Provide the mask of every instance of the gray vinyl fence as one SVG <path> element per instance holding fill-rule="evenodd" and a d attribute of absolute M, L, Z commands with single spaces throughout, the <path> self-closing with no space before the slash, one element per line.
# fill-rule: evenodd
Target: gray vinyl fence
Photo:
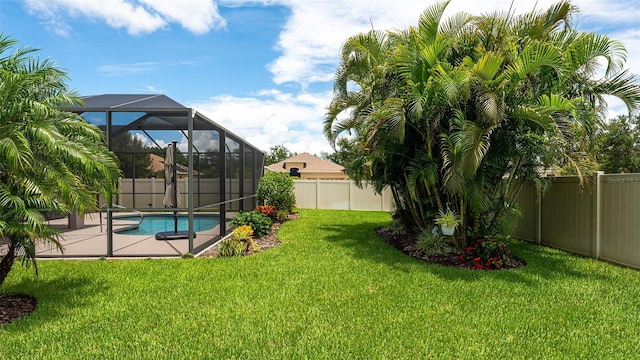
<path fill-rule="evenodd" d="M 372 186 L 366 186 L 362 188 L 357 187 L 353 181 L 349 180 L 294 180 L 295 191 L 297 207 L 303 209 L 330 209 L 353 210 L 386 211 L 391 211 L 393 208 L 391 191 L 387 188 L 380 194 L 376 194 Z"/>
<path fill-rule="evenodd" d="M 582 255 L 640 269 L 640 174 L 598 174 L 592 186 L 580 189 L 578 177 L 559 177 L 554 179 L 550 188 L 544 196 L 539 195 L 533 186 L 524 188 L 521 192 L 518 199 L 523 216 L 519 224 L 515 236 L 535 243 L 547 245 Z"/>

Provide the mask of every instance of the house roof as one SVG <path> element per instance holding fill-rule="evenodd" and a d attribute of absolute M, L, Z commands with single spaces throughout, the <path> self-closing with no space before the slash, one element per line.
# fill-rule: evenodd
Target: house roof
<path fill-rule="evenodd" d="M 164 171 L 164 157 L 154 154 L 149 154 L 151 161 L 150 169 L 154 172 L 160 171 Z M 180 163 L 176 163 L 176 171 L 181 174 L 188 174 L 188 167 Z M 194 175 L 198 176 L 202 173 L 194 170 Z"/>
<path fill-rule="evenodd" d="M 303 167 L 299 168 L 300 172 L 344 172 L 344 167 L 328 160 L 325 160 L 305 152 L 294 156 L 277 163 L 266 166 L 270 171 L 285 172 L 289 172 L 289 169 L 284 167 L 288 163 L 304 163 Z"/>

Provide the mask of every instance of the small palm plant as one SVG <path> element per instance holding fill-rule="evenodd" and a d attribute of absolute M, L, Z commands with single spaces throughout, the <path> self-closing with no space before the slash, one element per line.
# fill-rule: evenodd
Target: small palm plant
<path fill-rule="evenodd" d="M 460 220 L 458 216 L 453 210 L 447 209 L 447 211 L 440 211 L 438 216 L 435 220 L 436 224 L 440 225 L 443 235 L 453 235 L 456 227 L 460 224 Z"/>
<path fill-rule="evenodd" d="M 24 265 L 32 263 L 37 275 L 36 258 L 36 246 L 41 243 L 49 243 L 62 251 L 59 232 L 48 224 L 46 216 L 50 213 L 67 215 L 72 212 L 82 214 L 97 209 L 96 195 L 111 199 L 116 187 L 116 183 L 119 173 L 117 158 L 108 150 L 104 133 L 98 128 L 79 116 L 58 109 L 81 104 L 81 99 L 66 86 L 67 74 L 48 60 L 41 61 L 33 55 L 36 49 L 22 48 L 11 50 L 18 42 L 0 34 L 0 239 L 7 244 L 7 250 L 0 258 L 0 286 L 4 282 L 16 259 L 21 258 Z"/>

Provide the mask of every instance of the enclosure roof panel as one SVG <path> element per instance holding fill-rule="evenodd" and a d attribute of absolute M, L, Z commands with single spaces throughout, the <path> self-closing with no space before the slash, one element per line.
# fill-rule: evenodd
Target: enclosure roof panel
<path fill-rule="evenodd" d="M 165 95 L 157 94 L 105 94 L 99 95 L 82 96 L 81 98 L 85 105 L 81 107 L 70 108 L 71 111 L 77 110 L 92 111 L 98 110 L 103 111 L 109 110 L 116 111 L 120 110 L 125 111 L 133 111 L 179 109 L 188 110 L 188 108 Z"/>
<path fill-rule="evenodd" d="M 80 114 L 96 112 L 108 112 L 122 114 L 130 113 L 135 114 L 129 122 L 112 124 L 110 137 L 116 136 L 123 132 L 135 130 L 187 130 L 192 116 L 193 130 L 211 130 L 224 132 L 226 137 L 242 143 L 249 147 L 260 151 L 256 147 L 248 143 L 238 136 L 195 110 L 185 106 L 165 95 L 159 94 L 103 94 L 84 96 L 80 97 L 84 104 L 83 106 L 78 105 L 63 109 L 63 110 Z M 106 126 L 102 124 L 98 126 L 105 132 Z"/>

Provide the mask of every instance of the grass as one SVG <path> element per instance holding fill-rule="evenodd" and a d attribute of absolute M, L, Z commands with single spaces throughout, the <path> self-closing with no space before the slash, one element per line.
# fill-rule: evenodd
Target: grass
<path fill-rule="evenodd" d="M 297 221 L 285 223 L 278 235 L 284 244 L 254 256 L 239 258 L 100 261 L 41 261 L 39 278 L 17 265 L 0 291 L 4 293 L 27 293 L 38 297 L 38 308 L 32 315 L 0 329 L 1 359 L 164 358 L 259 359 L 263 358 L 362 359 L 465 358 L 481 357 L 518 359 L 541 358 L 635 358 L 640 344 L 640 275 L 638 271 L 519 242 L 512 249 L 529 264 L 523 269 L 489 272 L 447 268 L 419 262 L 396 251 L 375 237 L 374 229 L 390 222 L 388 214 L 371 212 L 305 211 Z"/>

